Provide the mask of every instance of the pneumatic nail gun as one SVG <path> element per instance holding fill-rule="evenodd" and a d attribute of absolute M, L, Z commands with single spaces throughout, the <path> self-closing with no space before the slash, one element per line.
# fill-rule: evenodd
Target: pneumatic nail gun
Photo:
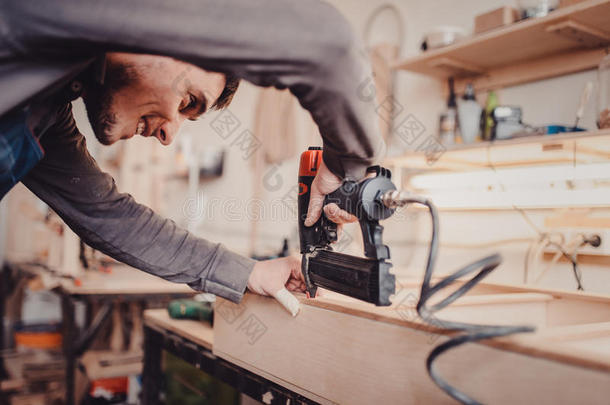
<path fill-rule="evenodd" d="M 390 306 L 390 296 L 395 293 L 395 276 L 390 273 L 390 250 L 382 241 L 383 228 L 378 222 L 391 216 L 398 205 L 395 200 L 400 194 L 392 182 L 390 171 L 380 166 L 374 166 L 367 169 L 368 176 L 360 182 L 345 180 L 338 189 L 325 197 L 324 205 L 334 202 L 342 209 L 357 217 L 361 228 L 364 246 L 364 257 L 353 256 L 334 251 L 331 244 L 337 240 L 337 225 L 328 219 L 323 213 L 317 222 L 308 228 L 304 225 L 310 198 L 310 188 L 322 160 L 322 149 L 311 147 L 301 155 L 299 174 L 299 193 L 298 202 L 300 246 L 302 257 L 302 272 L 305 282 L 308 296 L 315 297 L 318 286 L 380 306 Z"/>

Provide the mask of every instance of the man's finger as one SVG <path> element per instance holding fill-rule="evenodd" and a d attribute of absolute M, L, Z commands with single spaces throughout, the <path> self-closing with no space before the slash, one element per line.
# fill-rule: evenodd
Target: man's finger
<path fill-rule="evenodd" d="M 344 210 L 340 209 L 338 205 L 334 203 L 324 206 L 324 212 L 329 219 L 333 222 L 340 224 L 355 222 L 357 221 L 357 218 L 353 215 Z"/>
<path fill-rule="evenodd" d="M 318 188 L 312 187 L 311 192 L 307 215 L 305 222 L 305 226 L 312 226 L 319 218 L 321 214 L 322 208 L 324 204 L 324 200 L 325 196 L 316 189 Z"/>
<path fill-rule="evenodd" d="M 298 281 L 302 281 L 303 280 L 303 276 L 301 270 L 301 259 L 299 256 L 291 255 L 293 256 L 289 256 L 291 275 L 292 278 Z"/>

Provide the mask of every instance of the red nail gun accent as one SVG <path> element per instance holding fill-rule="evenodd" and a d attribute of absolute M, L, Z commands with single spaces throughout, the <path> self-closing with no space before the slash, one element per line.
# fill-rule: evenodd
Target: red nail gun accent
<path fill-rule="evenodd" d="M 303 153 L 302 152 L 300 163 L 299 172 L 299 176 L 315 176 L 322 161 L 322 148 L 316 147 L 311 147 Z"/>

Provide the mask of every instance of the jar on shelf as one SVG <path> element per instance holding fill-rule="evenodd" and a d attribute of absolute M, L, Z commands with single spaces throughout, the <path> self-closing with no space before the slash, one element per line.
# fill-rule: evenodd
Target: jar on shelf
<path fill-rule="evenodd" d="M 559 7 L 559 0 L 517 0 L 516 3 L 517 7 L 520 12 L 522 18 L 531 18 L 542 17 L 548 15 L 552 11 Z"/>

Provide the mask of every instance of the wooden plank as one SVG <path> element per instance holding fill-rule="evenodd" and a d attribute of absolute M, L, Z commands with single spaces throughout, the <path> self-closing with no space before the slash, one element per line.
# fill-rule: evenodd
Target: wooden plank
<path fill-rule="evenodd" d="M 494 324 L 498 322 L 498 316 L 508 316 L 503 324 L 530 324 L 542 331 L 544 327 L 548 327 L 603 322 L 610 320 L 610 299 L 602 294 L 578 292 L 502 284 L 484 283 L 474 287 L 467 296 L 457 301 L 452 306 L 461 301 L 465 302 L 480 303 L 483 311 L 453 312 L 453 319 L 469 322 L 488 322 Z M 378 307 L 347 298 L 337 299 L 337 294 L 314 300 L 305 300 L 304 304 L 314 306 L 378 321 L 400 325 L 421 331 L 445 334 L 448 332 L 422 323 L 417 316 L 414 308 L 419 294 L 419 282 L 412 280 L 401 280 L 401 289 L 392 307 Z M 545 342 L 536 340 L 536 345 L 522 344 L 519 338 L 510 337 L 483 342 L 484 344 L 533 356 L 538 356 L 605 371 L 610 371 L 610 359 L 586 354 L 582 355 L 573 350 L 569 352 L 560 348 L 553 350 L 546 347 Z M 544 313 L 540 312 L 540 308 L 533 307 L 532 315 L 523 312 L 532 310 L 532 306 L 519 297 L 522 295 L 544 301 L 546 307 Z M 486 308 L 484 302 L 500 304 L 508 300 L 516 303 L 512 308 L 492 307 Z M 457 281 L 454 286 L 446 291 L 447 295 L 465 282 Z M 447 313 L 439 313 L 438 318 L 443 319 Z M 543 295 L 539 297 L 530 293 L 537 293 Z M 450 310 L 459 311 L 459 307 Z M 410 297 L 405 302 L 404 296 Z M 551 295 L 554 299 L 548 300 Z"/>
<path fill-rule="evenodd" d="M 300 387 L 308 395 L 316 395 L 332 402 L 355 404 L 386 403 L 454 403 L 431 382 L 425 370 L 425 358 L 435 345 L 444 341 L 445 337 L 403 326 L 410 322 L 403 320 L 403 325 L 379 321 L 381 309 L 366 311 L 376 315 L 372 317 L 355 316 L 352 303 L 331 302 L 327 299 L 303 300 L 302 312 L 294 319 L 271 299 L 247 293 L 240 307 L 219 298 L 219 304 L 233 306 L 227 313 L 240 314 L 231 318 L 216 315 L 214 354 L 232 361 L 238 361 L 241 365 L 276 382 Z M 515 353 L 509 348 L 510 339 L 505 337 L 503 350 L 496 350 L 481 344 L 466 345 L 447 354 L 439 360 L 438 369 L 449 381 L 485 403 L 606 403 L 610 392 L 610 374 L 565 363 Z M 340 312 L 333 310 L 332 305 L 345 306 L 345 310 Z M 386 307 L 389 319 L 395 317 Z"/>
<path fill-rule="evenodd" d="M 11 379 L 9 380 L 4 380 L 0 381 L 0 391 L 4 392 L 22 390 L 25 386 L 25 381 L 22 379 Z"/>
<path fill-rule="evenodd" d="M 465 296 L 452 303 L 452 307 L 492 305 L 505 304 L 511 304 L 532 303 L 541 302 L 545 303 L 553 299 L 552 295 L 532 292 L 526 293 L 511 293 L 501 294 L 485 295 Z"/>
<path fill-rule="evenodd" d="M 580 340 L 604 337 L 610 337 L 610 322 L 600 322 L 598 323 L 583 324 L 553 327 L 542 330 L 536 334 L 538 338 L 542 338 L 549 342 L 555 342 L 573 340 Z"/>
<path fill-rule="evenodd" d="M 188 339 L 207 349 L 212 350 L 214 342 L 214 334 L 212 326 L 208 323 L 200 321 L 190 320 L 177 320 L 170 317 L 166 309 L 153 309 L 144 311 L 144 324 L 156 330 L 168 330 Z"/>
<path fill-rule="evenodd" d="M 513 338 L 513 345 L 516 341 L 520 347 L 519 351 L 523 353 L 532 352 L 540 356 L 589 368 L 596 369 L 610 373 L 610 322 L 575 325 L 561 326 L 543 329 L 532 335 L 521 335 Z"/>
<path fill-rule="evenodd" d="M 563 298 L 555 300 L 547 304 L 547 322 L 549 326 L 555 326 L 604 322 L 610 320 L 610 305 L 606 302 L 590 302 Z"/>
<path fill-rule="evenodd" d="M 545 228 L 587 228 L 591 229 L 610 228 L 610 217 L 588 216 L 590 210 L 579 210 L 574 209 L 570 210 L 562 210 L 555 215 L 546 217 L 544 220 L 544 224 Z"/>
<path fill-rule="evenodd" d="M 480 290 L 484 290 L 488 293 L 498 294 L 503 293 L 534 293 L 547 294 L 556 298 L 560 298 L 564 301 L 597 304 L 610 305 L 610 298 L 606 295 L 598 293 L 546 288 L 542 287 L 518 285 L 503 283 L 502 284 L 490 282 L 478 283 L 469 293 L 470 294 Z M 456 280 L 455 287 L 462 285 L 466 281 L 462 280 Z"/>
<path fill-rule="evenodd" d="M 470 76 L 483 74 L 485 70 L 478 66 L 468 63 L 463 62 L 452 58 L 438 58 L 430 61 L 430 65 L 432 68 L 444 70 L 448 72 L 448 75 L 457 77 L 464 76 Z"/>
<path fill-rule="evenodd" d="M 610 256 L 606 255 L 584 254 L 577 254 L 576 258 L 579 264 L 579 265 L 583 265 L 610 266 Z M 557 252 L 543 252 L 542 259 L 547 262 L 553 260 Z M 564 255 L 558 259 L 558 263 L 566 263 L 570 262 Z"/>

